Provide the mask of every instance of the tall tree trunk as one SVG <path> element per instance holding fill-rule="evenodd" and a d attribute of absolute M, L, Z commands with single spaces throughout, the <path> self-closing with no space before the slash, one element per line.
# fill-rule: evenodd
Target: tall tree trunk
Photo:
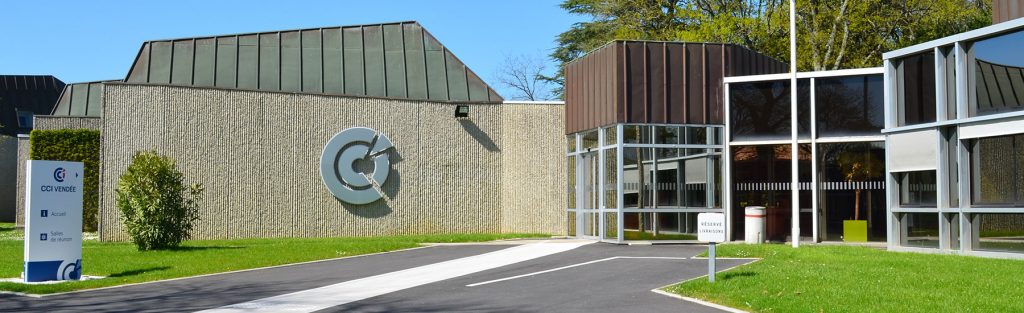
<path fill-rule="evenodd" d="M 861 189 L 857 189 L 855 192 L 855 216 L 854 220 L 859 220 L 859 213 L 860 201 Z"/>

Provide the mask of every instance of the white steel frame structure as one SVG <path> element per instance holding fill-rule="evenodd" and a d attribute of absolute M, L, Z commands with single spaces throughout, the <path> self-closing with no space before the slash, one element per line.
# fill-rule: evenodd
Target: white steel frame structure
<path fill-rule="evenodd" d="M 1024 207 L 1007 206 L 975 205 L 972 196 L 971 157 L 969 147 L 973 140 L 989 137 L 1024 134 L 1024 110 L 986 115 L 975 115 L 972 106 L 977 102 L 975 60 L 971 45 L 976 41 L 1011 33 L 1024 31 L 1024 19 L 1017 19 L 901 49 L 883 54 L 885 82 L 886 127 L 883 131 L 886 138 L 887 168 L 888 245 L 889 250 L 973 255 L 978 256 L 1012 258 L 1024 258 L 1024 254 L 1011 252 L 982 251 L 977 249 L 981 223 L 975 216 L 986 213 L 1024 213 Z M 902 58 L 930 52 L 935 54 L 935 121 L 911 125 L 900 125 L 901 91 L 899 87 L 904 78 L 898 69 Z M 920 138 L 932 138 L 928 148 L 936 152 L 934 157 L 915 164 L 906 164 L 907 169 L 917 165 L 922 169 L 934 169 L 936 180 L 936 205 L 927 207 L 901 207 L 898 176 L 905 172 L 890 169 L 888 163 L 898 160 L 907 149 L 899 144 L 916 136 Z M 910 213 L 932 213 L 938 221 L 938 246 L 934 248 L 917 247 L 904 244 L 907 236 L 904 216 Z M 955 103 L 947 103 L 951 91 Z M 945 68 L 946 64 L 952 64 L 952 71 Z"/>
<path fill-rule="evenodd" d="M 868 142 L 882 142 L 886 139 L 882 134 L 866 136 L 819 136 L 817 129 L 817 112 L 818 104 L 815 95 L 817 78 L 825 78 L 883 74 L 884 67 L 796 73 L 796 79 L 810 79 L 810 138 L 802 139 L 793 134 L 790 139 L 768 140 L 732 140 L 730 85 L 740 83 L 782 81 L 792 82 L 794 75 L 789 73 L 765 75 L 737 76 L 724 78 L 725 130 L 726 147 L 724 152 L 723 187 L 723 205 L 728 221 L 727 233 L 730 240 L 742 240 L 742 238 L 733 238 L 731 213 L 733 214 L 732 186 L 733 168 L 732 164 L 733 146 L 788 145 L 795 148 L 798 144 L 811 144 L 811 179 L 809 188 L 812 196 L 810 211 L 805 208 L 793 211 L 791 225 L 799 225 L 800 221 L 799 213 L 810 213 L 812 219 L 811 242 L 820 242 L 822 237 L 819 228 L 819 192 L 824 188 L 818 180 L 819 165 L 818 160 L 818 144 Z M 788 186 L 797 185 L 799 190 L 808 187 L 798 181 L 797 173 L 796 150 L 791 148 L 792 157 L 791 170 L 791 182 Z M 797 112 L 797 101 L 791 101 L 789 112 Z M 791 125 L 796 125 L 796 119 L 791 117 Z M 795 92 L 797 88 L 791 84 L 791 92 Z M 792 226 L 795 231 L 799 231 L 798 226 Z M 795 242 L 798 239 L 791 236 L 791 241 Z M 796 128 L 790 130 L 795 134 Z"/>
<path fill-rule="evenodd" d="M 722 205 L 725 198 L 715 186 L 723 186 L 717 182 L 720 178 L 714 173 L 724 173 L 724 161 L 722 157 L 724 134 L 723 125 L 683 124 L 662 124 L 644 123 L 640 124 L 616 124 L 568 135 L 569 149 L 566 155 L 569 179 L 569 197 L 567 205 L 567 227 L 571 236 L 613 243 L 624 243 L 628 241 L 625 235 L 624 214 L 629 213 L 651 213 L 657 219 L 657 213 L 688 213 L 723 212 Z M 652 152 L 658 149 L 703 149 L 705 152 L 669 158 L 675 161 L 690 159 L 705 159 L 706 190 L 703 207 L 686 207 L 682 206 L 658 207 L 657 191 L 662 187 L 654 186 L 652 208 L 626 207 L 625 198 L 626 191 L 625 150 L 630 148 L 648 149 Z M 704 129 L 704 144 L 657 144 L 657 134 L 654 130 L 661 127 L 680 129 L 680 138 L 687 138 L 691 129 Z M 628 143 L 624 141 L 625 127 L 649 127 L 647 143 Z M 638 156 L 637 161 L 652 164 L 651 181 L 657 184 L 658 171 L 657 165 L 662 159 L 643 161 Z M 595 146 L 587 147 L 583 139 L 595 131 L 598 139 Z M 587 219 L 593 217 L 596 228 L 592 234 L 586 234 Z M 614 191 L 616 197 L 614 205 L 608 205 L 606 197 L 609 191 Z M 614 182 L 608 182 L 610 168 L 615 170 Z M 596 184 L 587 184 L 587 176 L 596 177 Z M 673 241 L 696 242 L 695 237 L 691 240 L 658 240 L 664 242 Z M 609 151 L 613 151 L 616 159 L 610 160 Z M 655 234 L 657 224 L 656 219 L 653 226 Z M 638 192 L 642 192 L 649 187 L 644 186 Z M 596 164 L 596 173 L 592 172 L 595 167 L 589 164 Z M 615 162 L 614 166 L 609 166 L 608 162 Z M 610 133 L 615 134 L 614 138 L 609 138 Z M 589 208 L 588 202 L 596 204 Z"/>

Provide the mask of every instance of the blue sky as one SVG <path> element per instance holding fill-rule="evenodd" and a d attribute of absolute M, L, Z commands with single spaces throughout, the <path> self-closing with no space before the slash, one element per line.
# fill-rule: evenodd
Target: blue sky
<path fill-rule="evenodd" d="M 498 68 L 508 55 L 530 55 L 546 59 L 557 35 L 582 18 L 568 14 L 558 7 L 559 1 L 466 1 L 444 0 L 418 1 L 381 0 L 359 1 L 216 1 L 176 0 L 168 1 L 13 1 L 3 3 L 3 17 L 0 21 L 0 42 L 4 47 L 0 53 L 0 74 L 51 74 L 68 83 L 86 81 L 124 78 L 142 42 L 147 40 L 223 34 L 414 20 L 418 21 L 478 74 L 503 95 L 512 93 L 494 80 Z M 549 63 L 548 70 L 553 71 L 556 65 Z"/>

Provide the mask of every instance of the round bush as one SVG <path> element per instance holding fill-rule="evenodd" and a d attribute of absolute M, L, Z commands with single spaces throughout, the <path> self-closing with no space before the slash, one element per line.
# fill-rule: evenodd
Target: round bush
<path fill-rule="evenodd" d="M 194 224 L 198 219 L 198 202 L 201 198 L 202 189 L 200 185 L 185 186 L 183 182 L 183 175 L 175 167 L 174 161 L 167 157 L 159 155 L 151 151 L 141 151 L 133 155 L 131 163 L 120 178 L 116 192 L 116 204 L 121 214 L 122 225 L 140 251 L 177 247 L 184 240 L 188 239 Z"/>

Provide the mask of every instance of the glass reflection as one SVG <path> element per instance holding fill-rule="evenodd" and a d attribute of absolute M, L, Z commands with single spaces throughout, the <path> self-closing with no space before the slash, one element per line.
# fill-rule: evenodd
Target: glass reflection
<path fill-rule="evenodd" d="M 595 129 L 595 131 L 590 131 L 583 133 L 582 138 L 582 149 L 586 150 L 591 149 L 598 147 L 599 143 L 599 138 L 598 133 Z"/>
<path fill-rule="evenodd" d="M 792 208 L 791 183 L 791 152 L 790 145 L 753 145 L 749 146 L 732 146 L 733 172 L 733 217 L 732 221 L 734 238 L 744 238 L 744 207 L 749 206 L 763 206 L 767 208 L 766 229 L 766 239 L 774 241 L 784 241 L 791 233 Z M 810 166 L 811 156 L 809 144 L 800 144 L 798 154 L 798 168 L 801 211 L 811 211 L 810 179 Z M 801 226 L 802 234 L 809 234 L 811 230 L 808 224 Z M 809 215 L 801 218 L 801 223 L 808 223 Z"/>
<path fill-rule="evenodd" d="M 650 148 L 641 148 L 625 147 L 623 150 L 623 194 L 624 206 L 628 208 L 647 208 L 652 207 L 653 201 L 653 191 L 652 187 L 653 177 L 653 160 L 652 153 Z"/>
<path fill-rule="evenodd" d="M 936 178 L 936 171 L 916 171 L 911 172 L 899 173 L 899 184 L 900 191 L 899 195 L 900 205 L 907 207 L 935 207 L 937 197 Z"/>
<path fill-rule="evenodd" d="M 697 213 L 669 212 L 661 212 L 657 213 L 649 212 L 642 213 L 632 212 L 623 213 L 623 230 L 624 240 L 696 240 L 696 227 Z"/>
<path fill-rule="evenodd" d="M 972 183 L 973 203 L 981 205 L 1005 205 L 1014 206 L 1024 204 L 1024 186 L 1021 185 L 1024 180 L 1024 135 L 1013 135 L 977 139 L 971 152 L 972 162 Z"/>
<path fill-rule="evenodd" d="M 978 41 L 973 43 L 970 52 L 974 57 L 975 89 L 977 98 L 975 111 L 977 115 L 984 115 L 1021 110 L 1024 106 L 1024 59 L 1019 52 L 1021 44 L 1024 40 L 1024 30 Z"/>
<path fill-rule="evenodd" d="M 730 119 L 733 140 L 758 140 L 787 139 L 791 137 L 790 130 L 790 97 L 789 80 L 737 83 L 730 84 L 729 90 L 730 96 Z M 809 79 L 799 79 L 798 84 L 798 134 L 800 138 L 809 138 L 810 112 L 809 108 L 810 104 Z"/>
<path fill-rule="evenodd" d="M 939 215 L 936 213 L 903 213 L 900 224 L 902 224 L 900 245 L 910 247 L 935 248 L 939 248 Z"/>
<path fill-rule="evenodd" d="M 978 231 L 973 238 L 975 250 L 1003 252 L 1024 252 L 1024 214 L 1018 213 L 1013 214 L 972 214 L 974 219 L 973 223 L 978 225 Z"/>
<path fill-rule="evenodd" d="M 838 136 L 879 135 L 884 125 L 884 116 L 883 75 L 878 74 L 873 75 L 817 78 L 815 91 L 818 136 Z"/>
<path fill-rule="evenodd" d="M 934 52 L 929 52 L 906 57 L 897 61 L 897 69 L 898 75 L 902 79 L 897 79 L 898 113 L 898 126 L 935 122 L 936 118 L 935 57 Z"/>
<path fill-rule="evenodd" d="M 886 240 L 885 219 L 885 185 L 884 142 L 862 142 L 860 143 L 847 143 L 819 144 L 818 152 L 819 162 L 819 208 L 821 216 L 819 231 L 823 240 L 842 241 L 845 233 L 858 231 L 854 229 L 845 229 L 844 221 L 851 220 L 863 221 L 867 223 L 868 241 L 882 241 Z"/>

